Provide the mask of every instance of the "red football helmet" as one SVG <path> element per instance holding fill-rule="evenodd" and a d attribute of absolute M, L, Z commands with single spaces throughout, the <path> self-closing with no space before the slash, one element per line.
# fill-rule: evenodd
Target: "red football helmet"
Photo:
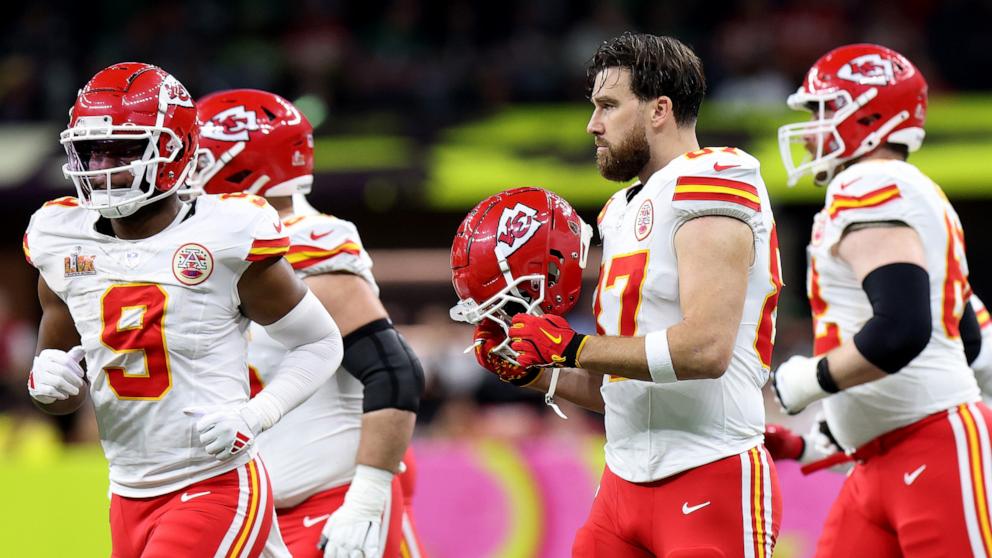
<path fill-rule="evenodd" d="M 461 301 L 451 309 L 451 318 L 475 324 L 486 318 L 496 321 L 507 332 L 513 314 L 520 312 L 563 315 L 573 308 L 580 296 L 582 271 L 585 267 L 592 230 L 565 200 L 551 192 L 535 187 L 513 189 L 488 197 L 471 210 L 458 229 L 451 250 L 451 262 L 454 288 Z"/>
<path fill-rule="evenodd" d="M 811 171 L 817 184 L 826 184 L 832 179 L 839 165 L 868 153 L 886 143 L 903 144 L 912 152 L 920 148 L 925 134 L 923 129 L 927 105 L 927 83 L 917 68 L 902 55 L 882 46 L 870 44 L 857 44 L 840 47 L 826 54 L 811 67 L 801 87 L 786 100 L 791 109 L 811 111 L 815 117 L 810 121 L 779 127 L 779 142 L 782 159 L 787 171 L 789 185 L 794 185 L 803 174 Z M 795 165 L 791 143 L 803 143 L 809 153 L 805 160 Z"/>
<path fill-rule="evenodd" d="M 66 149 L 69 161 L 62 169 L 76 187 L 82 206 L 99 211 L 104 217 L 115 218 L 130 216 L 141 207 L 172 194 L 186 179 L 192 168 L 197 145 L 196 109 L 193 100 L 183 85 L 170 74 L 153 65 L 131 62 L 116 64 L 97 73 L 80 91 L 70 113 L 68 128 L 61 133 L 60 142 Z"/>
<path fill-rule="evenodd" d="M 310 191 L 313 180 L 313 161 L 314 145 L 311 124 L 293 104 L 278 95 L 260 90 L 240 89 L 214 93 L 199 100 L 200 140 L 197 169 L 190 181 L 190 192 L 194 194 L 206 192 L 211 194 L 245 192 L 270 197 L 291 196 L 296 193 L 306 194 Z"/>

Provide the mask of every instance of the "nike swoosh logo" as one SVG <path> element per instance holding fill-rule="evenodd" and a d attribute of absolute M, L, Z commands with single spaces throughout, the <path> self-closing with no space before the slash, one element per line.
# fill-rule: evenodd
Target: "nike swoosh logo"
<path fill-rule="evenodd" d="M 277 233 L 282 232 L 283 226 L 282 222 L 276 222 L 278 223 L 273 223 L 274 229 L 275 229 Z"/>
<path fill-rule="evenodd" d="M 551 334 L 542 328 L 539 328 L 542 333 L 550 340 L 554 343 L 556 344 L 560 344 L 562 340 L 562 336 L 560 335 L 556 337 Z"/>
<path fill-rule="evenodd" d="M 323 522 L 330 517 L 330 514 L 326 514 L 311 518 L 310 516 L 305 516 L 302 521 L 305 528 L 310 528 L 318 524 Z"/>
<path fill-rule="evenodd" d="M 841 183 L 840 188 L 842 190 L 846 189 L 847 187 L 864 177 L 858 177 L 846 183 Z"/>
<path fill-rule="evenodd" d="M 186 492 L 183 493 L 180 498 L 183 503 L 187 502 L 193 499 L 210 494 L 210 491 L 201 492 L 190 494 Z"/>
<path fill-rule="evenodd" d="M 311 230 L 310 235 L 311 240 L 315 241 L 327 236 L 331 234 L 334 231 L 328 231 L 324 233 L 320 234 L 316 234 L 316 232 L 312 231 Z"/>
<path fill-rule="evenodd" d="M 919 475 L 923 473 L 926 468 L 926 463 L 910 473 L 904 473 L 904 482 L 908 487 L 915 482 Z"/>
<path fill-rule="evenodd" d="M 722 165 L 718 163 L 714 163 L 713 167 L 714 171 L 719 172 L 733 168 L 740 167 L 740 164 Z"/>
<path fill-rule="evenodd" d="M 682 512 L 684 515 L 688 515 L 698 510 L 707 506 L 712 502 L 707 501 L 700 504 L 693 506 L 689 506 L 688 502 L 684 502 L 682 508 Z"/>

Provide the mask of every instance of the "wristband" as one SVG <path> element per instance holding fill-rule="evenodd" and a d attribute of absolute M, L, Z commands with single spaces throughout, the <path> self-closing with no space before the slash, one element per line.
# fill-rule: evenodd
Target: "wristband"
<path fill-rule="evenodd" d="M 667 329 L 653 332 L 647 334 L 644 339 L 645 347 L 645 352 L 649 370 L 652 380 L 656 383 L 671 383 L 678 380 L 672 363 L 667 336 Z"/>

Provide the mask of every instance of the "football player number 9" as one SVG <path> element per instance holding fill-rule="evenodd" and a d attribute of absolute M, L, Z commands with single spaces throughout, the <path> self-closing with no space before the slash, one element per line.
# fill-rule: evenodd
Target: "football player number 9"
<path fill-rule="evenodd" d="M 101 341 L 108 348 L 116 353 L 126 353 L 141 352 L 143 357 L 143 369 L 139 372 L 129 371 L 123 367 L 108 366 L 104 368 L 111 389 L 119 399 L 136 400 L 157 400 L 166 394 L 172 386 L 171 372 L 164 333 L 163 322 L 169 296 L 158 284 L 117 284 L 109 287 L 101 299 L 102 324 Z"/>

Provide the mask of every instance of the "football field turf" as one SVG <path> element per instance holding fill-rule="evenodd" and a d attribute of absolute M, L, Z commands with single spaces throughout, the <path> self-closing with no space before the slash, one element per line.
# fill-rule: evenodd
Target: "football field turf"
<path fill-rule="evenodd" d="M 13 557 L 50 558 L 73 556 L 110 556 L 108 483 L 106 462 L 98 445 L 62 449 L 48 429 L 28 425 L 18 436 L 22 441 L 13 452 L 0 452 L 0 484 L 4 492 L 4 502 L 0 510 L 0 555 Z"/>

